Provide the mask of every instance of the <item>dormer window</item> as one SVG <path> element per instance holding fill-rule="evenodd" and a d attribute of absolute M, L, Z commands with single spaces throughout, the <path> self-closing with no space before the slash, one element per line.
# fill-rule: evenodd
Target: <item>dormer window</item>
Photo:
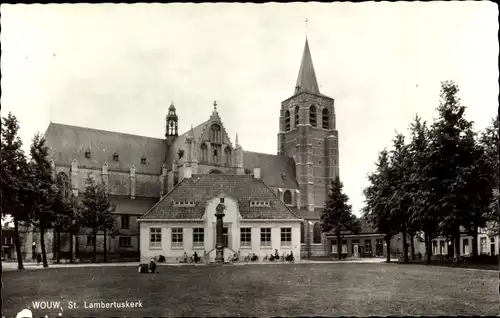
<path fill-rule="evenodd" d="M 141 158 L 141 164 L 146 164 L 147 163 L 146 158 L 147 157 L 143 156 Z"/>
<path fill-rule="evenodd" d="M 90 150 L 86 150 L 85 153 L 85 157 L 87 158 L 91 158 L 91 154 Z"/>
<path fill-rule="evenodd" d="M 195 201 L 190 201 L 186 200 L 184 201 L 174 201 L 173 205 L 175 206 L 173 207 L 194 207 L 195 205 Z"/>
<path fill-rule="evenodd" d="M 284 172 L 282 173 L 281 174 L 282 179 L 286 179 L 286 175 Z"/>
<path fill-rule="evenodd" d="M 250 204 L 251 207 L 270 207 L 270 202 L 268 201 L 251 201 Z"/>
<path fill-rule="evenodd" d="M 115 152 L 113 155 L 113 160 L 115 161 L 119 161 L 119 157 L 118 153 Z"/>

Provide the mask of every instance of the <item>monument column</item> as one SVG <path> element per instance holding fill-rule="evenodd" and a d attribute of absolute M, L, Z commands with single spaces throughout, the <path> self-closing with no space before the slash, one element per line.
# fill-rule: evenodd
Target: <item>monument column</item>
<path fill-rule="evenodd" d="M 225 208 L 224 202 L 224 198 L 225 197 L 221 196 L 220 201 L 216 208 L 216 214 L 215 212 L 216 220 L 216 255 L 215 262 L 220 264 L 224 263 L 224 255 L 223 250 L 224 252 L 223 231 L 223 217 L 225 216 L 224 212 Z"/>

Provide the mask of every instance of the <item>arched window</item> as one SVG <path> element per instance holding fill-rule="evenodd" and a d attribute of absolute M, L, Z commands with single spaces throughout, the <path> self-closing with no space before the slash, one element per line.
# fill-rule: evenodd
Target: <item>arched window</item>
<path fill-rule="evenodd" d="M 294 111 L 295 119 L 295 126 L 296 128 L 299 124 L 299 108 L 300 107 L 296 106 Z"/>
<path fill-rule="evenodd" d="M 228 147 L 226 147 L 224 151 L 225 159 L 225 164 L 227 165 L 231 165 L 232 161 L 232 153 L 230 148 Z"/>
<path fill-rule="evenodd" d="M 67 198 L 69 195 L 71 188 L 70 190 L 69 180 L 68 176 L 63 172 L 61 172 L 57 175 L 56 182 L 57 186 L 59 190 L 62 193 L 63 197 Z"/>
<path fill-rule="evenodd" d="M 320 224 L 321 223 L 317 222 L 314 224 L 313 231 L 313 243 L 317 244 L 321 243 L 321 231 Z"/>
<path fill-rule="evenodd" d="M 322 112 L 322 128 L 325 129 L 329 129 L 329 113 L 328 109 L 324 108 Z"/>
<path fill-rule="evenodd" d="M 208 160 L 208 149 L 206 144 L 204 143 L 202 143 L 200 148 L 201 150 L 201 162 L 207 162 Z"/>
<path fill-rule="evenodd" d="M 301 224 L 301 243 L 304 243 L 305 241 L 305 229 L 303 221 Z"/>
<path fill-rule="evenodd" d="M 210 141 L 213 143 L 215 143 L 219 144 L 222 142 L 221 133 L 221 128 L 219 125 L 215 124 L 214 123 L 211 127 L 211 136 Z"/>
<path fill-rule="evenodd" d="M 312 126 L 316 127 L 317 125 L 316 108 L 315 106 L 311 106 L 309 112 L 309 121 Z"/>
<path fill-rule="evenodd" d="M 288 190 L 287 189 L 284 193 L 283 200 L 285 204 L 291 204 L 292 202 L 291 192 Z"/>
<path fill-rule="evenodd" d="M 289 131 L 290 129 L 290 112 L 287 110 L 285 113 L 285 131 Z"/>

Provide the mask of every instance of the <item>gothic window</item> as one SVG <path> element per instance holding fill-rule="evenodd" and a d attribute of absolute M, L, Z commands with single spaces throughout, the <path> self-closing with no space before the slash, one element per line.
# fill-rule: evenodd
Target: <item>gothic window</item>
<path fill-rule="evenodd" d="M 291 192 L 288 190 L 287 189 L 284 193 L 283 199 L 284 203 L 289 205 L 289 204 L 293 203 L 290 201 L 292 201 Z"/>
<path fill-rule="evenodd" d="M 212 163 L 218 163 L 218 153 L 217 149 L 213 149 L 213 158 Z"/>
<path fill-rule="evenodd" d="M 310 107 L 309 114 L 309 121 L 312 126 L 315 127 L 317 126 L 316 109 L 316 108 L 314 105 Z"/>
<path fill-rule="evenodd" d="M 211 127 L 211 130 L 210 141 L 213 143 L 221 144 L 222 142 L 221 128 L 219 125 L 215 124 L 214 123 Z"/>
<path fill-rule="evenodd" d="M 321 243 L 321 231 L 320 224 L 321 223 L 317 222 L 314 224 L 313 231 L 313 243 L 317 244 Z"/>
<path fill-rule="evenodd" d="M 113 155 L 113 160 L 115 161 L 119 161 L 119 157 L 118 153 L 115 152 Z"/>
<path fill-rule="evenodd" d="M 329 129 L 329 114 L 328 109 L 324 108 L 322 112 L 322 128 L 325 129 Z"/>
<path fill-rule="evenodd" d="M 147 157 L 143 156 L 141 158 L 141 164 L 146 164 L 147 163 L 146 158 Z"/>
<path fill-rule="evenodd" d="M 231 155 L 232 157 L 231 149 L 228 147 L 226 147 L 224 151 L 225 155 L 225 164 L 227 165 L 231 165 L 232 158 Z"/>
<path fill-rule="evenodd" d="M 290 112 L 287 110 L 285 113 L 285 131 L 289 131 L 290 129 Z"/>
<path fill-rule="evenodd" d="M 202 143 L 200 149 L 201 147 L 201 162 L 207 162 L 208 160 L 208 149 L 206 144 L 204 143 Z"/>
<path fill-rule="evenodd" d="M 295 126 L 296 128 L 299 124 L 299 108 L 300 107 L 296 106 L 294 111 L 295 119 Z"/>
<path fill-rule="evenodd" d="M 69 179 L 67 175 L 63 172 L 62 172 L 58 174 L 56 180 L 57 186 L 61 192 L 63 196 L 64 197 L 68 197 L 69 195 L 70 190 Z"/>

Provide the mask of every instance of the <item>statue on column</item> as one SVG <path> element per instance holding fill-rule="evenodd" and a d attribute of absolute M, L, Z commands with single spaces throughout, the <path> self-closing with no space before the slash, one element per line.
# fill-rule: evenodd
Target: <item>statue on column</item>
<path fill-rule="evenodd" d="M 220 197 L 220 202 L 217 206 L 216 209 L 215 217 L 216 215 L 216 255 L 215 262 L 218 263 L 224 263 L 224 255 L 223 226 L 223 217 L 225 216 L 224 211 L 226 207 L 225 208 L 224 201 L 224 197 Z"/>

